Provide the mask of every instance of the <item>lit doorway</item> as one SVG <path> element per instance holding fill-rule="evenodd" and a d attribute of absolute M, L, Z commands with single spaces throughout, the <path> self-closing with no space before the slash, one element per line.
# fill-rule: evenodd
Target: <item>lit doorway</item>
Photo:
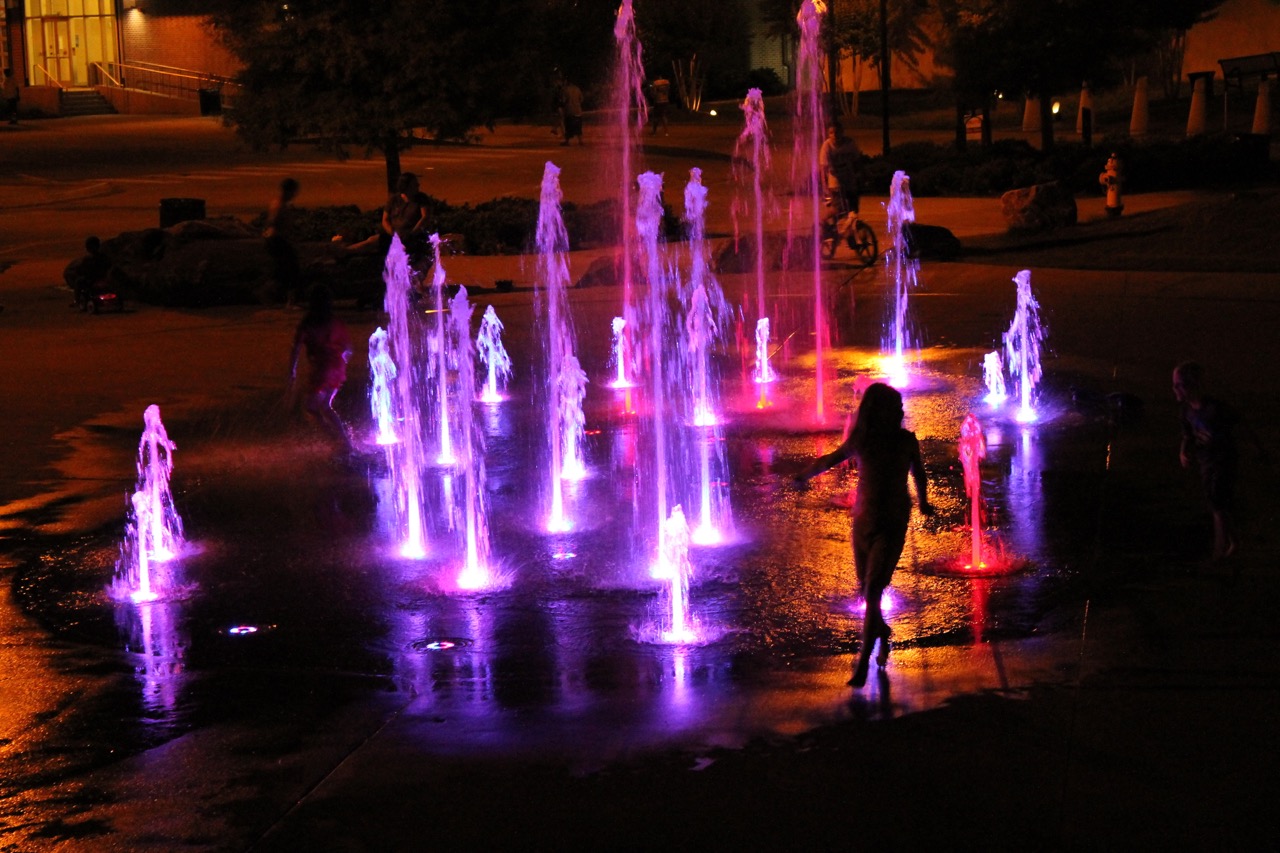
<path fill-rule="evenodd" d="M 28 77 L 32 85 L 58 85 L 64 87 L 84 87 L 101 80 L 96 66 L 108 66 L 116 61 L 118 54 L 113 0 L 32 0 L 28 5 L 26 32 L 29 62 Z"/>

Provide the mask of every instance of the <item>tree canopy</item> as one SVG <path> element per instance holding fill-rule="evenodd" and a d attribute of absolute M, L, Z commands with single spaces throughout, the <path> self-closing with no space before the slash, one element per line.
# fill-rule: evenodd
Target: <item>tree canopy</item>
<path fill-rule="evenodd" d="M 244 66 L 236 80 L 243 88 L 231 118 L 239 133 L 253 145 L 283 145 L 301 138 L 312 138 L 341 154 L 351 145 L 385 152 L 389 186 L 399 171 L 398 152 L 416 132 L 439 138 L 461 139 L 508 111 L 521 88 L 512 82 L 527 79 L 533 56 L 523 47 L 530 4 L 503 0 L 418 0 L 413 3 L 373 0 L 214 0 L 210 13 L 215 30 Z"/>

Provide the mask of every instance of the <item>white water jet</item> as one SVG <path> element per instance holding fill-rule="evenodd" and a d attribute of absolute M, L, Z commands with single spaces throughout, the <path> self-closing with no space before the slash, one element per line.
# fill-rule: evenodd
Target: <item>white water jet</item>
<path fill-rule="evenodd" d="M 370 402 L 372 418 L 376 429 L 375 440 L 377 444 L 383 446 L 396 443 L 398 439 L 395 429 L 395 420 L 392 391 L 396 377 L 396 367 L 390 353 L 388 335 L 384 328 L 378 327 L 370 336 L 368 357 L 371 377 L 370 382 Z"/>
<path fill-rule="evenodd" d="M 432 293 L 434 300 L 436 320 L 436 336 L 434 340 L 434 359 L 429 363 L 436 379 L 435 400 L 438 414 L 437 429 L 438 453 L 436 463 L 443 466 L 451 466 L 457 463 L 450 426 L 450 397 L 448 390 L 450 368 L 455 360 L 450 358 L 457 345 L 450 338 L 445 308 L 444 289 L 447 276 L 441 260 L 441 239 L 438 233 L 430 236 L 434 258 L 432 273 Z"/>
<path fill-rule="evenodd" d="M 502 402 L 504 398 L 499 388 L 499 379 L 505 380 L 510 377 L 512 366 L 511 360 L 502 343 L 503 324 L 499 319 L 493 306 L 489 305 L 482 317 L 481 325 L 476 338 L 476 346 L 480 358 L 486 367 L 486 381 L 480 397 L 482 402 L 491 403 Z"/>
<path fill-rule="evenodd" d="M 661 596 L 663 614 L 659 637 L 663 643 L 680 644 L 696 643 L 699 639 L 698 623 L 691 613 L 689 598 L 689 587 L 693 569 L 689 555 L 690 533 L 681 505 L 676 505 L 668 518 L 663 521 L 662 526 L 664 533 L 658 555 L 658 561 L 653 572 L 654 578 L 664 582 Z"/>
<path fill-rule="evenodd" d="M 983 369 L 984 383 L 987 388 L 987 393 L 983 399 L 993 407 L 1001 405 L 1007 400 L 1008 396 L 1004 374 L 1004 367 L 999 350 L 984 354 Z"/>
<path fill-rule="evenodd" d="M 624 333 L 629 334 L 636 328 L 635 318 L 633 254 L 636 248 L 636 235 L 633 219 L 633 158 L 637 133 L 647 124 L 647 101 L 643 90 L 645 78 L 641 45 L 637 37 L 632 0 L 622 0 L 617 13 L 614 30 L 617 52 L 613 83 L 613 105 L 617 123 L 619 150 L 620 251 L 623 292 L 623 317 L 626 322 Z M 623 380 L 629 382 L 632 376 L 626 375 Z"/>
<path fill-rule="evenodd" d="M 910 334 L 908 311 L 909 294 L 917 287 L 919 266 L 918 260 L 911 258 L 906 233 L 906 226 L 915 221 L 914 205 L 910 190 L 908 175 L 898 170 L 893 176 L 887 208 L 887 231 L 890 247 L 885 255 L 886 284 L 893 290 L 890 305 L 890 316 L 886 325 L 886 336 L 881 347 L 885 373 L 891 385 L 899 388 L 906 387 L 910 380 L 907 363 L 906 350 L 914 344 Z"/>
<path fill-rule="evenodd" d="M 1040 357 L 1041 344 L 1044 337 L 1044 329 L 1040 321 L 1039 306 L 1031 291 L 1031 270 L 1021 270 L 1013 279 L 1017 286 L 1017 304 L 1014 318 L 1004 337 L 1006 366 L 1016 384 L 1019 398 L 1019 406 L 1016 416 L 1017 421 L 1025 423 L 1034 422 L 1038 417 L 1034 407 L 1034 392 L 1042 376 Z"/>

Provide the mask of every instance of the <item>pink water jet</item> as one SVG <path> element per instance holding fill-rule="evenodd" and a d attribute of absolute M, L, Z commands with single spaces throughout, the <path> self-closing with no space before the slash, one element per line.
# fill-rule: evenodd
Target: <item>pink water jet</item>
<path fill-rule="evenodd" d="M 818 155 L 825 136 L 825 120 L 823 107 L 824 65 L 826 54 L 820 42 L 821 16 L 813 0 L 803 0 L 797 17 L 800 33 L 797 73 L 792 170 L 793 199 L 790 210 L 789 239 L 803 231 L 805 248 L 810 256 L 805 262 L 812 271 L 813 310 L 813 329 L 815 352 L 814 414 L 817 422 L 824 422 L 826 414 L 825 385 L 825 354 L 829 333 L 822 282 L 821 247 L 819 236 L 823 215 L 823 194 L 818 163 Z"/>
<path fill-rule="evenodd" d="M 153 564 L 171 561 L 181 552 L 184 542 L 181 520 L 174 506 L 170 485 L 175 445 L 169 438 L 161 420 L 159 406 L 151 405 L 144 411 L 144 430 L 139 443 L 136 466 L 138 477 L 135 490 L 130 500 L 129 518 L 117 568 L 116 586 L 136 602 L 152 601 L 160 596 L 152 574 Z"/>
<path fill-rule="evenodd" d="M 766 278 L 764 220 L 767 202 L 764 186 L 764 175 L 771 167 L 771 154 L 769 146 L 769 134 L 761 90 L 754 88 L 749 90 L 741 108 L 744 114 L 744 127 L 735 144 L 733 174 L 738 189 L 731 207 L 735 236 L 735 247 L 740 237 L 739 215 L 750 211 L 753 217 L 753 239 L 757 321 L 763 320 L 766 301 L 765 282 Z M 758 375 L 772 375 L 768 363 L 768 328 L 766 324 L 763 348 L 764 358 L 763 367 L 758 369 Z M 750 203 L 744 200 L 742 191 L 743 185 L 750 183 Z M 767 400 L 767 388 L 761 388 L 761 400 Z M 759 365 L 759 328 L 757 324 L 758 360 Z"/>
<path fill-rule="evenodd" d="M 663 582 L 661 599 L 663 612 L 659 636 L 662 643 L 679 644 L 691 644 L 699 641 L 698 620 L 690 613 L 689 586 L 693 571 L 689 555 L 690 533 L 681 505 L 676 505 L 662 526 L 664 531 L 658 556 L 658 560 L 652 572 L 654 578 Z"/>
<path fill-rule="evenodd" d="M 436 463 L 443 466 L 453 466 L 457 461 L 453 447 L 453 439 L 450 426 L 450 395 L 448 389 L 450 370 L 450 355 L 454 345 L 450 340 L 446 314 L 444 291 L 447 276 L 441 260 L 441 239 L 439 234 L 432 234 L 430 238 L 434 255 L 431 290 L 435 306 L 436 330 L 433 349 L 434 358 L 429 361 L 429 368 L 436 378 L 435 401 L 438 415 L 437 426 L 438 453 Z"/>
<path fill-rule="evenodd" d="M 963 468 L 966 494 L 969 499 L 971 508 L 971 558 L 968 568 L 973 569 L 985 568 L 982 545 L 981 498 L 981 480 L 980 461 L 986 457 L 986 442 L 981 423 L 975 415 L 970 412 L 962 423 L 960 434 L 959 453 Z"/>

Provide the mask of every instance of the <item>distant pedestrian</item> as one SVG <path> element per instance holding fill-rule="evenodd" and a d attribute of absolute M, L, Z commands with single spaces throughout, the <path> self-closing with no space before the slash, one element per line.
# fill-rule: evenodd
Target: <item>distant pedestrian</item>
<path fill-rule="evenodd" d="M 4 68 L 3 76 L 2 97 L 9 125 L 18 125 L 18 113 L 20 94 L 19 85 L 10 68 Z"/>
<path fill-rule="evenodd" d="M 288 304 L 295 304 L 300 297 L 301 279 L 301 267 L 294 241 L 294 212 L 293 203 L 299 193 L 300 185 L 294 178 L 286 178 L 281 181 L 278 192 L 269 205 L 264 233 L 267 253 L 271 260 L 271 275 L 277 294 L 282 294 Z"/>
<path fill-rule="evenodd" d="M 1237 430 L 1243 431 L 1251 440 L 1261 456 L 1266 458 L 1262 446 L 1234 408 L 1222 400 L 1205 393 L 1204 371 L 1201 365 L 1193 361 L 1187 361 L 1175 366 L 1172 377 L 1173 393 L 1180 406 L 1180 417 L 1182 432 L 1179 454 L 1181 465 L 1185 468 L 1195 465 L 1203 485 L 1212 515 L 1214 534 L 1212 557 L 1214 561 L 1234 556 L 1238 547 L 1235 528 L 1235 491 L 1239 465 L 1239 454 L 1236 439 Z"/>
<path fill-rule="evenodd" d="M 563 129 L 563 138 L 561 145 L 567 146 L 575 136 L 578 140 L 580 145 L 584 144 L 583 129 L 583 96 L 579 87 L 571 81 L 565 81 L 561 86 L 558 97 Z"/>
<path fill-rule="evenodd" d="M 881 609 L 881 596 L 889 585 L 904 547 L 911 514 L 911 499 L 907 487 L 908 474 L 914 480 L 920 514 L 927 516 L 934 514 L 927 496 L 927 477 L 916 436 L 901 426 L 904 415 L 902 395 L 888 384 L 874 383 L 866 389 L 857 412 L 855 424 L 847 439 L 833 451 L 817 459 L 796 477 L 797 485 L 851 458 L 857 467 L 859 476 L 852 512 L 851 534 L 855 571 L 866 605 L 859 657 L 849 684 L 858 688 L 866 683 L 873 646 L 879 641 L 878 665 L 884 666 L 888 660 L 890 631 Z"/>
<path fill-rule="evenodd" d="M 416 269 L 431 254 L 427 226 L 429 215 L 429 199 L 421 190 L 418 176 L 411 172 L 404 172 L 398 177 L 395 191 L 390 194 L 383 211 L 382 227 L 388 246 L 392 235 L 399 237 L 412 266 Z"/>
<path fill-rule="evenodd" d="M 651 94 L 650 123 L 652 135 L 656 135 L 660 126 L 664 135 L 668 135 L 668 112 L 670 104 L 671 82 L 664 77 L 660 77 L 652 81 L 650 88 Z"/>
<path fill-rule="evenodd" d="M 101 240 L 96 236 L 88 236 L 84 242 L 85 255 L 68 265 L 64 273 L 64 278 L 73 291 L 75 307 L 82 311 L 89 311 L 96 294 L 103 293 L 109 289 L 108 283 L 113 267 L 111 260 L 101 250 Z"/>
<path fill-rule="evenodd" d="M 297 326 L 290 357 L 289 376 L 290 394 L 296 389 L 298 363 L 304 350 L 310 367 L 305 387 L 304 409 L 314 417 L 337 444 L 348 453 L 353 452 L 353 445 L 346 426 L 332 406 L 333 400 L 347 379 L 347 363 L 354 350 L 345 324 L 333 314 L 333 294 L 325 285 L 316 285 L 311 289 L 307 311 Z"/>

